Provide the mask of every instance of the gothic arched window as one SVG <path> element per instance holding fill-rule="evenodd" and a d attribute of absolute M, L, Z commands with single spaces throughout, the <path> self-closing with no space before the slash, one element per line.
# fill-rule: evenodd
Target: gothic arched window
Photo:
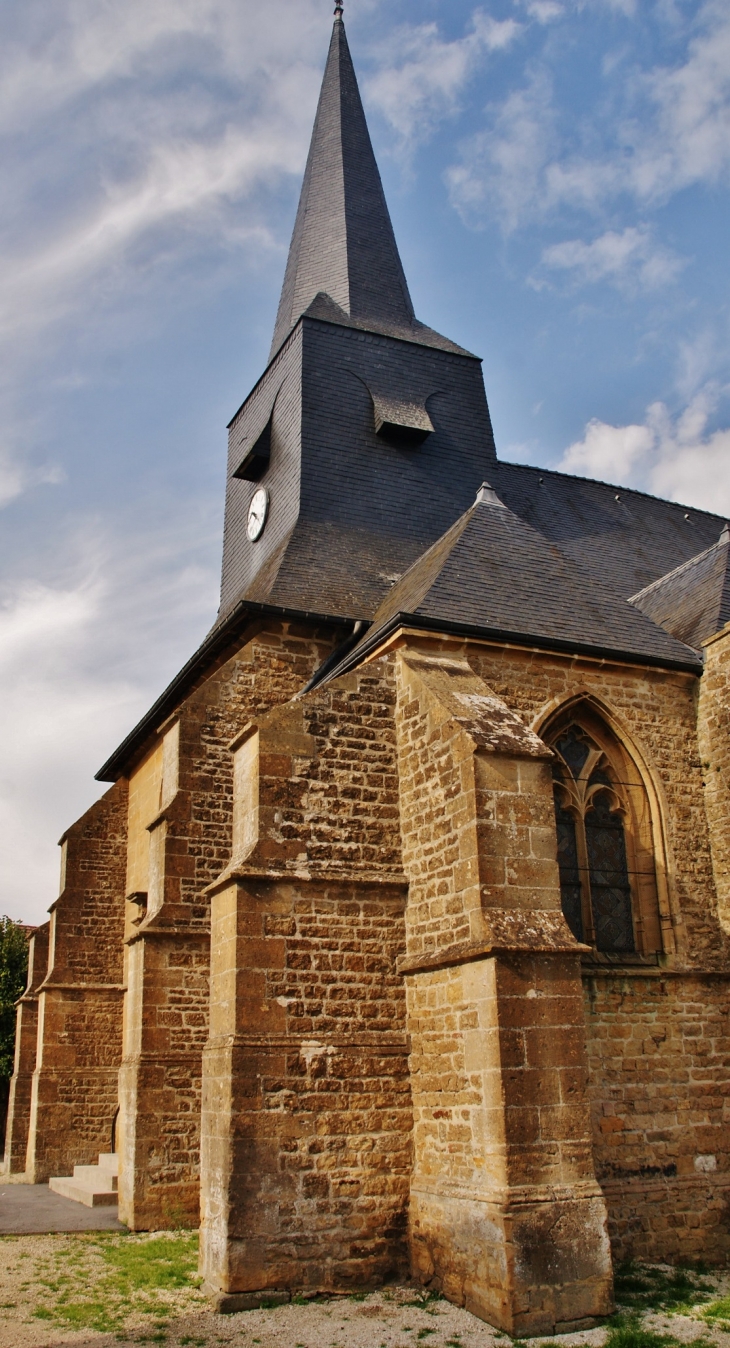
<path fill-rule="evenodd" d="M 641 779 L 622 747 L 590 708 L 562 716 L 544 736 L 555 753 L 553 769 L 556 821 L 562 906 L 566 920 L 576 938 L 604 954 L 625 955 L 648 954 L 661 949 L 655 870 L 648 807 Z"/>

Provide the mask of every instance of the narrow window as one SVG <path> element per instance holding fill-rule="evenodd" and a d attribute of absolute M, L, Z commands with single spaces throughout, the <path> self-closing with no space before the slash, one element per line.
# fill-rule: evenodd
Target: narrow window
<path fill-rule="evenodd" d="M 576 938 L 605 953 L 636 953 L 635 917 L 625 829 L 627 807 L 624 795 L 631 782 L 623 782 L 610 753 L 578 723 L 569 723 L 551 741 L 556 754 L 554 769 L 555 805 L 562 907 L 567 923 Z"/>
<path fill-rule="evenodd" d="M 559 793 L 556 791 L 555 800 L 561 894 L 563 911 L 569 926 L 578 941 L 584 941 L 583 927 L 580 869 L 578 859 L 576 825 L 576 821 L 572 813 L 561 804 Z"/>
<path fill-rule="evenodd" d="M 600 792 L 593 798 L 585 819 L 590 888 L 596 948 L 600 951 L 635 951 L 632 917 L 631 892 L 627 861 L 623 821 L 616 809 L 612 810 L 608 792 Z"/>

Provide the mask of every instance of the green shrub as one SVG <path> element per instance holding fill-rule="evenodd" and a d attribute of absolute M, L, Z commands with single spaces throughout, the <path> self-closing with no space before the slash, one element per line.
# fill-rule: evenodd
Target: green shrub
<path fill-rule="evenodd" d="M 9 1081 L 13 1071 L 15 1036 L 15 1003 L 25 989 L 28 963 L 28 944 L 25 927 L 3 915 L 0 919 L 0 1081 Z"/>

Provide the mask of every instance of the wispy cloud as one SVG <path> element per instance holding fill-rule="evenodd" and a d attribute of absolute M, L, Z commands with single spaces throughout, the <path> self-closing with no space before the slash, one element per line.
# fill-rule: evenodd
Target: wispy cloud
<path fill-rule="evenodd" d="M 183 226 L 181 238 L 168 233 L 165 250 L 187 248 L 191 233 L 223 234 L 225 230 L 222 208 L 278 173 L 295 172 L 300 166 L 300 147 L 272 126 L 242 132 L 227 128 L 214 143 L 169 142 L 150 146 L 146 165 L 131 181 L 105 184 L 97 200 L 54 241 L 23 255 L 5 259 L 4 278 L 0 292 L 0 340 L 9 334 L 16 344 L 24 329 L 31 332 L 63 317 L 76 299 L 79 287 L 102 270 L 108 271 L 105 299 L 126 285 L 131 249 L 139 245 L 146 235 L 163 227 Z M 268 225 L 253 223 L 248 230 L 236 227 L 237 244 L 271 249 L 274 241 Z"/>
<path fill-rule="evenodd" d="M 550 271 L 564 272 L 577 283 L 595 283 L 606 281 L 625 291 L 650 290 L 662 287 L 676 280 L 687 262 L 670 249 L 657 242 L 651 229 L 644 227 L 628 227 L 621 232 L 610 230 L 588 243 L 577 238 L 552 245 L 543 250 L 541 258 L 542 267 Z M 538 288 L 546 283 L 539 274 L 531 278 L 531 284 Z"/>
<path fill-rule="evenodd" d="M 489 129 L 471 138 L 463 148 L 461 162 L 447 170 L 446 179 L 452 201 L 467 224 L 477 225 L 486 216 L 496 216 L 508 231 L 514 229 L 533 209 L 541 178 L 553 150 L 557 145 L 551 81 L 545 70 L 536 74 L 525 88 L 512 91 L 501 106 L 494 111 Z"/>
<path fill-rule="evenodd" d="M 565 7 L 556 0 L 531 0 L 526 7 L 527 14 L 539 23 L 544 25 L 562 18 L 565 13 Z"/>
<path fill-rule="evenodd" d="M 712 0 L 702 8 L 686 44 L 684 60 L 673 65 L 656 65 L 642 72 L 628 66 L 620 89 L 614 88 L 610 99 L 597 100 L 592 113 L 578 123 L 555 103 L 548 64 L 537 65 L 523 89 L 511 91 L 501 103 L 488 107 L 488 128 L 464 142 L 459 159 L 447 173 L 452 199 L 468 223 L 475 225 L 488 216 L 496 216 L 507 230 L 551 214 L 566 206 L 598 214 L 609 203 L 627 197 L 642 207 L 658 205 L 693 184 L 715 185 L 730 175 L 730 16 L 726 5 Z M 602 152 L 586 154 L 579 143 L 585 139 L 604 142 Z"/>
<path fill-rule="evenodd" d="M 440 121 L 456 112 L 465 86 L 488 54 L 508 48 L 521 31 L 522 25 L 514 19 L 497 20 L 481 9 L 476 9 L 471 17 L 469 30 L 463 37 L 451 40 L 443 39 L 435 22 L 401 27 L 389 36 L 387 45 L 378 51 L 382 68 L 368 79 L 365 86 L 369 102 L 384 114 L 398 133 L 404 146 L 408 147 L 427 138 Z M 544 4 L 551 4 L 553 0 L 540 0 Z"/>
<path fill-rule="evenodd" d="M 301 109 L 314 108 L 321 71 L 321 37 L 316 0 L 280 0 L 277 22 L 254 0 L 129 0 L 122 6 L 100 6 L 92 0 L 62 0 L 46 12 L 43 42 L 33 40 L 31 11 L 16 7 L 0 53 L 0 133 L 15 150 L 5 158 L 3 203 L 0 207 L 0 339 L 12 342 L 0 365 L 9 383 L 17 382 L 18 360 L 37 351 L 36 342 L 73 311 L 100 312 L 148 280 L 143 249 L 149 244 L 159 266 L 199 253 L 213 239 L 219 250 L 227 241 L 254 257 L 274 245 L 274 200 L 280 185 L 302 169 L 309 129 Z M 243 226 L 239 208 L 245 198 L 248 208 Z"/>

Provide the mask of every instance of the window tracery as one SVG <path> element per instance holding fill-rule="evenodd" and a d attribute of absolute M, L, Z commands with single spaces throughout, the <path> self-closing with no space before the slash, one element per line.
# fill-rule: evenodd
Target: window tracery
<path fill-rule="evenodd" d="M 653 842 L 646 794 L 635 766 L 600 718 L 587 707 L 564 714 L 544 736 L 555 752 L 553 771 L 555 808 L 562 907 L 567 923 L 578 940 L 592 946 L 600 955 L 627 957 L 657 953 L 661 948 Z"/>

